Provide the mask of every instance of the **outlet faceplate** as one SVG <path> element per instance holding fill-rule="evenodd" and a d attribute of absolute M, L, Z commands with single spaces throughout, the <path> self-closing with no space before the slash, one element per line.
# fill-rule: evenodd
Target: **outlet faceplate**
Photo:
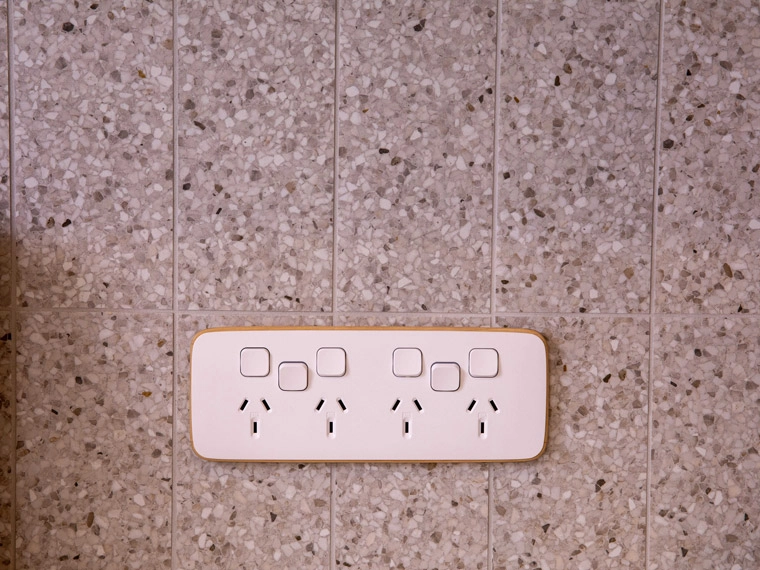
<path fill-rule="evenodd" d="M 196 334 L 191 349 L 191 436 L 194 452 L 204 459 L 227 461 L 523 461 L 537 458 L 546 446 L 548 393 L 547 348 L 544 338 L 534 331 L 516 329 L 343 328 L 314 327 L 310 328 L 265 328 L 209 329 Z"/>

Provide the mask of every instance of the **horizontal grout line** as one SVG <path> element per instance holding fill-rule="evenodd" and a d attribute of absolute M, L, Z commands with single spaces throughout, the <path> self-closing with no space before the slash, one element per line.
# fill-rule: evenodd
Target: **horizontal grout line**
<path fill-rule="evenodd" d="M 72 307 L 15 307 L 17 314 L 54 313 L 98 313 L 121 314 L 150 314 L 170 316 L 174 314 L 204 316 L 283 317 L 324 317 L 328 320 L 332 317 L 394 317 L 465 318 L 489 320 L 493 317 L 498 318 L 554 318 L 558 317 L 571 318 L 581 317 L 586 318 L 616 317 L 621 318 L 647 319 L 651 316 L 666 318 L 708 318 L 745 319 L 760 318 L 760 313 L 673 313 L 657 312 L 651 313 L 579 312 L 507 312 L 481 313 L 441 312 L 410 312 L 334 311 L 286 311 L 206 309 L 176 309 L 124 308 L 110 308 L 104 307 L 94 308 Z M 10 312 L 12 307 L 0 307 L 0 312 Z"/>

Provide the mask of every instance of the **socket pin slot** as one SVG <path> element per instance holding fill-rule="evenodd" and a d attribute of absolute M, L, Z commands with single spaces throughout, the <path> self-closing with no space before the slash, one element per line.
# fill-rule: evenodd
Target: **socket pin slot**
<path fill-rule="evenodd" d="M 400 398 L 399 400 L 398 398 L 393 405 L 391 409 L 391 410 L 395 412 L 397 409 L 401 402 Z"/>
<path fill-rule="evenodd" d="M 404 413 L 402 419 L 402 436 L 406 439 L 410 439 L 412 436 L 412 419 L 410 413 Z"/>
<path fill-rule="evenodd" d="M 471 412 L 473 410 L 476 405 L 477 402 L 474 398 L 468 407 L 466 411 Z"/>
<path fill-rule="evenodd" d="M 423 411 L 423 408 L 419 401 L 416 398 L 412 401 L 420 412 Z"/>
<path fill-rule="evenodd" d="M 257 415 L 252 415 L 250 419 L 250 435 L 254 438 L 258 439 L 260 436 L 260 426 Z"/>
<path fill-rule="evenodd" d="M 495 412 L 499 412 L 499 409 L 493 399 L 492 399 L 488 401 Z"/>
<path fill-rule="evenodd" d="M 337 401 L 339 405 L 343 411 L 346 411 L 347 409 L 346 405 L 344 403 L 341 398 L 338 398 Z"/>
<path fill-rule="evenodd" d="M 315 409 L 316 411 L 320 411 L 323 406 L 325 402 L 325 400 L 324 399 L 320 399 Z"/>
<path fill-rule="evenodd" d="M 249 402 L 249 400 L 248 399 L 244 399 L 239 408 L 240 412 L 244 411 L 247 406 Z"/>
<path fill-rule="evenodd" d="M 270 405 L 268 403 L 265 399 L 262 399 L 261 402 L 264 407 L 267 411 L 270 411 L 271 409 Z"/>

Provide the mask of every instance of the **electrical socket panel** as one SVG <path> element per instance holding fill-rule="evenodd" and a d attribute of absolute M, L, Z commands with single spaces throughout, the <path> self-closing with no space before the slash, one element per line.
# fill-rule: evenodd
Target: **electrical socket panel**
<path fill-rule="evenodd" d="M 220 461 L 317 461 L 321 462 L 420 461 L 528 461 L 542 454 L 547 443 L 548 417 L 548 348 L 542 335 L 526 329 L 446 328 L 344 328 L 336 327 L 207 329 L 198 333 L 192 341 L 190 395 L 191 437 L 194 452 L 204 459 Z"/>

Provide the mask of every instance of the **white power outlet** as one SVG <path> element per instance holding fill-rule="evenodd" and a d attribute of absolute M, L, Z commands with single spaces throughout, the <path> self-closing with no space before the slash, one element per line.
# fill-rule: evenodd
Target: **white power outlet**
<path fill-rule="evenodd" d="M 546 446 L 548 387 L 546 340 L 534 331 L 516 329 L 320 328 L 263 328 L 211 329 L 198 333 L 193 341 L 191 356 L 191 436 L 194 452 L 204 459 L 235 461 L 526 461 L 540 456 Z"/>

